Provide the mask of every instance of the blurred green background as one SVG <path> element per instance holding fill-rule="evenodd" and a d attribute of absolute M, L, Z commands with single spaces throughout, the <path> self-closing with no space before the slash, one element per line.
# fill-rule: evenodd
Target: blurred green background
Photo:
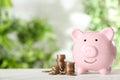
<path fill-rule="evenodd" d="M 31 20 L 27 21 L 22 19 L 16 18 L 13 15 L 13 18 L 10 17 L 7 9 L 13 7 L 12 4 L 11 0 L 0 0 L 0 68 L 33 68 L 37 67 L 46 68 L 50 67 L 55 64 L 53 58 L 53 53 L 60 49 L 56 43 L 57 41 L 57 36 L 50 24 L 49 24 L 47 19 L 32 18 Z M 89 15 L 90 15 L 91 19 L 91 23 L 87 29 L 85 30 L 94 30 L 92 31 L 101 30 L 107 27 L 113 27 L 115 31 L 115 36 L 114 40 L 117 47 L 117 59 L 114 65 L 114 67 L 118 67 L 118 66 L 120 62 L 120 38 L 120 1 L 118 0 L 82 0 L 82 4 L 84 9 L 84 12 Z M 113 12 L 113 16 L 112 18 L 110 14 L 108 13 L 112 11 Z M 14 39 L 11 39 L 10 35 L 14 35 Z M 41 45 L 36 45 L 39 43 Z M 46 49 L 47 46 L 47 51 Z"/>
<path fill-rule="evenodd" d="M 0 68 L 32 68 L 37 66 L 38 67 L 45 67 L 43 68 L 49 67 L 53 64 L 52 61 L 52 55 L 54 51 L 58 50 L 58 48 L 55 42 L 56 38 L 56 36 L 53 31 L 51 27 L 52 26 L 48 24 L 46 19 L 42 20 L 44 19 L 41 20 L 37 18 L 34 18 L 28 21 L 27 21 L 20 19 L 13 18 L 11 19 L 7 10 L 5 9 L 13 6 L 10 0 L 0 0 Z M 14 35 L 16 39 L 12 40 L 9 36 L 10 34 L 14 34 Z M 39 47 L 36 48 L 35 45 L 37 45 L 37 43 L 40 43 Z M 46 52 L 46 46 L 48 50 Z"/>

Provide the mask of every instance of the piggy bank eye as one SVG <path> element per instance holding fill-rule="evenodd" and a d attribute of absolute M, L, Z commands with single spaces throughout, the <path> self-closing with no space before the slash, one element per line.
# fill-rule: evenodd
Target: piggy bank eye
<path fill-rule="evenodd" d="M 84 39 L 84 42 L 86 42 L 86 39 Z"/>
<path fill-rule="evenodd" d="M 95 39 L 96 43 L 98 40 L 99 39 Z"/>

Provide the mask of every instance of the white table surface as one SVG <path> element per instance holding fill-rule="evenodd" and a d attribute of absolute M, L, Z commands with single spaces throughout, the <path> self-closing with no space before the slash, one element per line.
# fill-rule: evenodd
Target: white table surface
<path fill-rule="evenodd" d="M 0 80 L 120 80 L 120 69 L 113 70 L 111 73 L 112 74 L 104 75 L 96 73 L 91 73 L 85 74 L 74 76 L 60 75 L 50 75 L 47 73 L 41 71 L 43 71 L 50 70 L 48 69 L 0 69 Z"/>

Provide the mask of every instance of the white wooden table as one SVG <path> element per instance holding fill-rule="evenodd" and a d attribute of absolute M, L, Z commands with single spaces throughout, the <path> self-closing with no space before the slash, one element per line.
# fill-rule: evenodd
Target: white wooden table
<path fill-rule="evenodd" d="M 45 71 L 49 69 L 0 69 L 0 80 L 120 80 L 120 69 L 114 70 L 113 70 L 111 74 L 105 75 L 100 74 L 96 73 L 91 73 L 85 74 L 74 76 L 60 75 L 50 75 L 47 73 L 41 71 Z"/>

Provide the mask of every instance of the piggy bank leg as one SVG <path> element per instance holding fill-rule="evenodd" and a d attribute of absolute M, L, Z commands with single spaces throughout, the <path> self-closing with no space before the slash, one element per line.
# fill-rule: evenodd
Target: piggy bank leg
<path fill-rule="evenodd" d="M 111 65 L 108 69 L 109 74 L 110 73 L 112 69 Z"/>
<path fill-rule="evenodd" d="M 89 71 L 81 68 L 78 68 L 77 74 L 84 74 L 88 72 Z"/>
<path fill-rule="evenodd" d="M 107 74 L 111 72 L 111 67 L 107 68 L 104 68 L 98 71 L 102 74 Z"/>

